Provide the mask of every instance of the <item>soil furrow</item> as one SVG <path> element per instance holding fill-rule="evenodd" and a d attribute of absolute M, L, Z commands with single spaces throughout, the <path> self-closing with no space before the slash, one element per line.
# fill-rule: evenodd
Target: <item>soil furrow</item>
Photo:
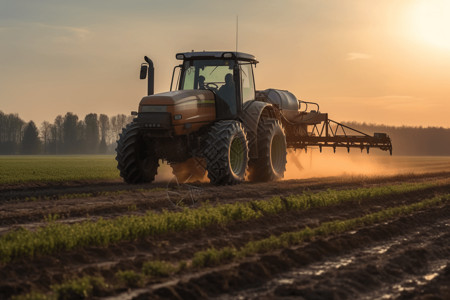
<path fill-rule="evenodd" d="M 269 299 L 285 297 L 302 297 L 308 299 L 332 299 L 351 298 L 363 296 L 384 284 L 391 285 L 401 281 L 411 273 L 425 274 L 434 261 L 446 259 L 450 254 L 450 244 L 449 219 L 450 207 L 448 206 L 432 209 L 359 230 L 355 233 L 347 233 L 327 239 L 319 239 L 293 249 L 286 249 L 263 255 L 255 261 L 248 261 L 220 270 L 212 269 L 207 273 L 186 275 L 176 282 L 155 288 L 150 287 L 146 292 L 142 292 L 133 299 L 166 298 L 209 298 L 225 295 L 221 298 L 230 299 L 241 296 L 245 299 Z M 330 272 L 314 275 L 301 276 L 292 283 L 281 284 L 272 291 L 262 295 L 246 292 L 245 288 L 254 288 L 258 286 L 264 286 L 267 282 L 293 268 L 308 268 L 311 264 L 336 259 L 340 255 L 351 253 L 391 239 L 398 239 L 399 243 L 394 244 L 382 255 L 374 255 L 372 260 L 359 264 L 349 264 L 333 270 L 334 274 L 330 276 Z M 423 248 L 421 234 L 413 234 L 417 231 L 428 232 L 428 248 Z M 415 236 L 411 241 L 409 235 Z M 402 239 L 409 241 L 404 243 Z"/>
<path fill-rule="evenodd" d="M 147 210 L 161 211 L 163 209 L 171 210 L 178 209 L 169 199 L 166 191 L 145 191 L 131 190 L 127 192 L 114 195 L 69 199 L 28 201 L 23 202 L 12 201 L 0 204 L 0 234 L 7 232 L 11 225 L 19 226 L 31 223 L 37 223 L 26 227 L 37 226 L 49 216 L 57 216 L 61 222 L 72 222 L 70 218 L 76 218 L 80 221 L 97 217 L 110 218 L 126 214 L 138 214 Z M 265 184 L 264 188 L 259 184 L 248 184 L 236 187 L 202 187 L 196 196 L 194 206 L 189 201 L 185 204 L 194 208 L 205 202 L 212 204 L 220 204 L 247 201 L 268 198 L 275 196 L 285 196 L 301 193 L 305 191 L 316 191 L 333 188 L 338 190 L 365 187 L 377 186 L 388 183 L 393 184 L 399 183 L 396 176 L 391 178 L 388 182 L 386 177 L 379 180 L 358 180 L 340 181 L 335 178 L 329 183 L 311 183 L 307 180 L 303 182 L 298 180 Z M 446 177 L 436 174 L 431 174 L 430 177 L 414 176 L 403 181 L 401 183 L 430 181 L 446 183 L 450 183 L 450 175 Z M 287 188 L 281 189 L 276 187 L 283 183 Z M 235 192 L 229 192 L 231 188 Z M 185 189 L 180 193 L 186 193 Z"/>
<path fill-rule="evenodd" d="M 400 259 L 411 254 L 405 249 L 409 246 L 413 251 L 409 258 L 414 259 L 414 253 L 427 259 L 421 268 L 413 266 L 417 278 L 435 274 L 435 278 L 420 285 L 412 286 L 409 282 L 413 279 L 401 274 L 395 280 L 384 282 L 375 278 L 378 288 L 393 296 L 426 295 L 437 289 L 434 295 L 440 296 L 448 290 L 448 266 L 444 268 L 448 253 L 448 239 L 450 207 L 445 205 L 438 209 L 432 209 L 409 216 L 326 239 L 320 239 L 305 243 L 300 247 L 283 250 L 246 259 L 241 262 L 195 272 L 189 272 L 164 279 L 150 279 L 151 286 L 133 293 L 139 298 L 154 297 L 167 298 L 192 296 L 198 298 L 242 296 L 246 298 L 254 298 L 250 292 L 258 291 L 260 297 L 282 297 L 282 290 L 301 290 L 305 286 L 335 286 L 336 295 L 375 297 L 371 290 L 360 291 L 348 288 L 358 276 L 367 277 L 367 270 L 374 266 L 379 273 L 385 272 L 397 262 L 401 262 L 399 268 L 407 266 Z M 284 197 L 306 191 L 337 190 L 390 185 L 406 183 L 439 182 L 441 185 L 418 191 L 302 211 L 291 211 L 247 221 L 236 221 L 223 226 L 214 225 L 197 230 L 165 234 L 101 247 L 89 247 L 39 256 L 33 259 L 23 258 L 0 266 L 2 277 L 0 284 L 0 299 L 35 290 L 46 292 L 51 285 L 61 283 L 71 278 L 85 276 L 101 276 L 108 282 L 116 282 L 115 273 L 121 270 L 132 270 L 141 273 L 143 264 L 150 260 L 162 260 L 173 262 L 191 259 L 194 253 L 209 248 L 240 247 L 252 240 L 257 240 L 308 227 L 315 227 L 324 222 L 353 218 L 394 206 L 410 204 L 450 192 L 450 172 L 376 177 L 338 177 L 291 180 L 268 183 L 248 183 L 236 186 L 214 187 L 208 184 L 195 184 L 199 188 L 194 203 L 186 203 L 194 209 L 207 201 L 212 205 L 270 198 L 274 196 Z M 92 184 L 83 182 L 58 185 L 26 186 L 0 189 L 0 231 L 6 232 L 20 226 L 31 228 L 45 224 L 44 217 L 59 215 L 57 222 L 73 223 L 89 219 L 108 218 L 130 214 L 143 214 L 147 210 L 180 209 L 167 199 L 166 182 L 152 185 L 128 186 L 117 182 Z M 269 291 L 257 290 L 292 268 L 307 269 L 327 262 L 341 267 L 323 270 L 321 275 L 305 275 L 300 283 L 297 279 L 278 283 Z M 111 296 L 128 297 L 121 289 L 109 291 Z M 91 197 L 71 198 L 70 194 L 92 193 Z M 427 245 L 426 253 L 420 252 L 419 241 Z M 363 249 L 380 251 L 379 255 L 372 255 Z M 335 281 L 335 285 L 329 284 L 319 276 Z M 400 287 L 396 290 L 391 289 L 395 282 Z"/>
<path fill-rule="evenodd" d="M 273 279 L 260 288 L 246 291 L 242 291 L 236 294 L 230 295 L 245 299 L 258 299 L 271 297 L 292 296 L 302 296 L 308 298 L 315 298 L 325 295 L 329 298 L 353 298 L 364 299 L 397 298 L 403 290 L 412 289 L 423 284 L 427 275 L 439 271 L 446 262 L 445 258 L 450 254 L 450 233 L 445 231 L 446 223 L 450 220 L 444 219 L 433 224 L 434 231 L 430 231 L 429 225 L 417 228 L 411 234 L 399 236 L 389 241 L 374 244 L 367 248 L 359 249 L 334 258 L 332 260 L 326 259 L 320 262 L 282 274 Z"/>
<path fill-rule="evenodd" d="M 0 268 L 0 272 L 9 278 L 4 284 L 0 291 L 9 289 L 26 291 L 32 288 L 44 289 L 48 286 L 48 282 L 59 283 L 69 276 L 98 275 L 113 280 L 114 273 L 122 269 L 140 271 L 144 262 L 153 259 L 173 260 L 190 259 L 195 252 L 211 247 L 221 248 L 227 246 L 240 247 L 250 240 L 265 238 L 273 234 L 277 235 L 284 232 L 298 230 L 306 226 L 314 227 L 323 222 L 342 219 L 346 219 L 369 213 L 387 207 L 416 202 L 428 197 L 437 191 L 423 191 L 419 193 L 412 193 L 370 200 L 361 204 L 347 203 L 332 207 L 312 209 L 307 211 L 291 212 L 269 216 L 257 220 L 236 222 L 225 227 L 215 226 L 196 231 L 170 234 L 136 241 L 124 242 L 108 247 L 92 247 L 85 249 L 59 253 L 52 255 L 42 256 L 32 260 L 27 259 L 15 261 Z"/>
<path fill-rule="evenodd" d="M 214 199 L 211 195 L 221 200 L 246 198 L 249 194 L 251 197 L 277 194 L 286 192 L 289 193 L 297 193 L 306 190 L 312 189 L 317 190 L 331 188 L 337 188 L 344 186 L 348 188 L 390 183 L 394 184 L 397 182 L 417 182 L 444 179 L 450 178 L 450 172 L 434 172 L 436 173 L 405 174 L 390 176 L 345 176 L 286 180 L 274 182 L 258 183 L 251 183 L 247 182 L 243 184 L 235 186 L 212 186 L 208 183 L 194 183 L 194 185 L 202 189 L 201 198 L 207 198 Z M 159 182 L 150 184 L 130 185 L 115 181 L 94 184 L 88 183 L 71 183 L 52 185 L 40 187 L 33 187 L 21 186 L 8 188 L 0 186 L 0 204 L 13 201 L 18 202 L 33 198 L 40 202 L 46 197 L 55 198 L 73 194 L 91 193 L 94 195 L 99 195 L 103 192 L 134 191 L 145 189 L 153 189 L 157 188 L 164 189 L 176 187 L 172 182 Z"/>

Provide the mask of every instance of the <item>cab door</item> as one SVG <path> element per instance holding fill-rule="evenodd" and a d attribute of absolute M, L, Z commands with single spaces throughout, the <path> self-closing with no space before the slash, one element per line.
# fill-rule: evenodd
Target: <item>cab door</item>
<path fill-rule="evenodd" d="M 243 105 L 247 102 L 255 100 L 255 90 L 254 77 L 252 65 L 251 63 L 244 62 L 239 64 L 240 68 L 241 88 L 241 97 Z"/>

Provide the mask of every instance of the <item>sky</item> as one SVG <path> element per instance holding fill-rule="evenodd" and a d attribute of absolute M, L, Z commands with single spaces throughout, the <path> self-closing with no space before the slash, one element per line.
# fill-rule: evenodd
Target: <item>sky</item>
<path fill-rule="evenodd" d="M 300 99 L 319 103 L 321 112 L 329 113 L 329 118 L 338 121 L 352 121 L 399 126 L 435 126 L 450 127 L 450 0 L 444 0 L 239 0 L 218 1 L 186 0 L 78 0 L 0 0 L 0 111 L 17 114 L 26 121 L 33 120 L 39 125 L 44 120 L 52 122 L 56 116 L 70 111 L 82 118 L 88 113 L 127 114 L 137 109 L 139 101 L 146 92 L 146 83 L 139 80 L 139 68 L 144 56 L 149 56 L 155 64 L 155 92 L 169 91 L 173 67 L 180 63 L 175 58 L 175 53 L 196 50 L 234 50 L 236 46 L 236 17 L 239 17 L 238 36 L 238 51 L 254 54 L 259 61 L 255 73 L 256 89 L 276 88 L 291 91 Z"/>

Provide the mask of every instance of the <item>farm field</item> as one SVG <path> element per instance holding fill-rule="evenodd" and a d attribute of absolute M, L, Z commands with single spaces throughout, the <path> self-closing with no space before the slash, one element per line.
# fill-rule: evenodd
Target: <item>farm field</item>
<path fill-rule="evenodd" d="M 97 183 L 109 183 L 113 182 L 122 183 L 114 156 L 110 155 L 87 155 L 33 156 L 0 156 L 0 190 L 22 186 L 26 188 L 61 185 L 61 186 L 78 185 Z M 289 152 L 288 157 L 288 163 L 285 179 L 295 179 L 315 177 L 350 175 L 392 175 L 402 173 L 442 172 L 450 169 L 450 157 L 412 156 L 369 156 L 364 154 L 358 155 L 349 155 L 342 153 L 333 154 L 325 151 L 321 154 L 310 150 L 309 154 Z M 173 177 L 170 167 L 165 164 L 161 164 L 156 177 L 156 182 L 168 182 Z"/>
<path fill-rule="evenodd" d="M 337 166 L 323 177 L 317 176 L 323 166 L 319 163 L 310 166 L 309 156 L 304 155 L 298 159 L 305 172 L 294 179 L 295 168 L 288 169 L 288 180 L 269 183 L 246 183 L 235 186 L 214 187 L 207 183 L 178 184 L 174 181 L 167 166 L 163 166 L 156 183 L 147 185 L 125 185 L 118 177 L 113 156 L 39 157 L 0 157 L 0 299 L 69 299 L 92 298 L 123 299 L 181 299 L 192 298 L 245 299 L 301 298 L 308 299 L 403 299 L 418 298 L 449 299 L 450 292 L 450 159 L 446 157 L 371 157 L 371 161 L 359 157 L 348 159 L 345 174 Z M 40 165 L 49 168 L 42 173 L 60 174 L 39 179 Z M 74 169 L 72 178 L 66 169 Z M 356 166 L 364 166 L 358 174 Z"/>
<path fill-rule="evenodd" d="M 31 156 L 0 156 L 0 184 L 4 185 L 15 185 L 23 183 L 35 183 L 39 185 L 48 183 L 84 181 L 105 180 L 109 180 L 118 179 L 119 175 L 113 155 L 97 155 L 37 156 L 29 155 Z"/>

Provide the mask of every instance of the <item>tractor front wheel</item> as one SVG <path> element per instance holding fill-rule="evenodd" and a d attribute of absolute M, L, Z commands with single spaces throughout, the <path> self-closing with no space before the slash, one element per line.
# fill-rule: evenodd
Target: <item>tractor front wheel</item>
<path fill-rule="evenodd" d="M 128 183 L 134 184 L 141 183 L 153 182 L 159 166 L 158 159 L 155 155 L 151 145 L 151 141 L 144 141 L 144 140 L 139 133 L 139 126 L 135 123 L 130 123 L 123 129 L 117 142 L 116 155 L 116 159 L 118 163 L 117 167 L 120 172 L 120 176 Z"/>

